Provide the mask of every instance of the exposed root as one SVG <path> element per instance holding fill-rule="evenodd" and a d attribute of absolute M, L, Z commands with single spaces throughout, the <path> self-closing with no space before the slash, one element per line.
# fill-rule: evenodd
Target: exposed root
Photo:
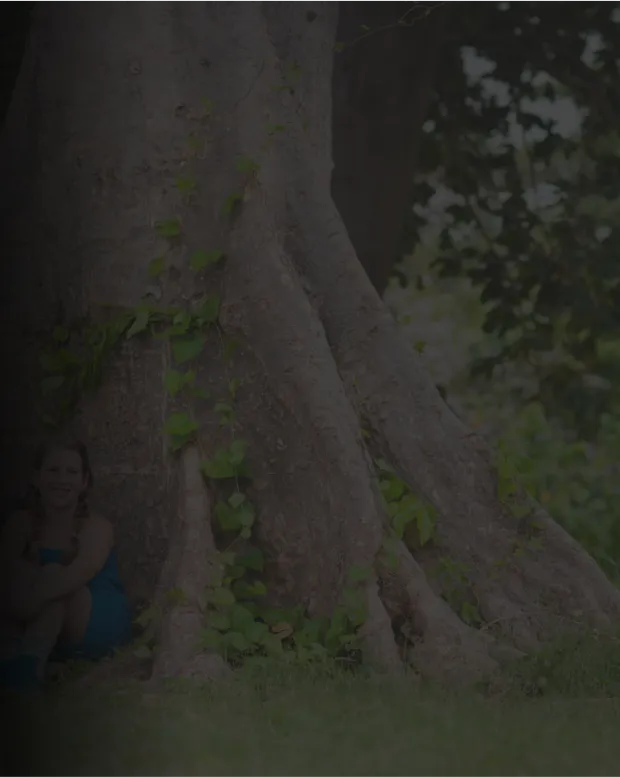
<path fill-rule="evenodd" d="M 584 551 L 583 547 L 546 513 L 539 505 L 532 518 L 541 526 L 547 539 L 563 556 L 573 571 L 571 578 L 571 583 L 579 589 L 583 581 L 587 581 L 587 587 L 583 594 L 586 600 L 584 604 L 589 613 L 587 617 L 594 627 L 605 629 L 617 622 L 620 617 L 620 590 L 609 581 L 601 569 L 590 555 Z"/>
<path fill-rule="evenodd" d="M 486 620 L 494 622 L 497 635 L 520 650 L 528 651 L 566 629 L 605 628 L 620 621 L 620 593 L 582 549 L 542 511 L 538 522 L 545 525 L 542 550 L 515 555 L 515 543 L 518 539 L 518 521 L 497 497 L 497 479 L 488 447 L 473 436 L 455 415 L 448 410 L 412 348 L 363 273 L 333 205 L 326 201 L 319 184 L 291 205 L 299 224 L 294 254 L 297 265 L 315 295 L 322 300 L 321 316 L 330 346 L 351 400 L 363 412 L 367 427 L 386 458 L 417 495 L 434 505 L 438 518 L 437 542 L 446 556 L 468 567 L 468 580 Z M 311 171 L 299 171 L 299 178 L 312 179 Z"/>
<path fill-rule="evenodd" d="M 405 634 L 411 644 L 407 654 L 417 670 L 423 675 L 441 682 L 466 685 L 495 674 L 499 665 L 491 655 L 492 641 L 488 636 L 474 630 L 463 623 L 444 601 L 432 591 L 424 573 L 402 543 L 397 556 L 398 562 L 395 569 L 391 569 L 379 559 L 378 563 L 382 584 L 382 598 L 386 608 L 394 619 L 406 614 L 411 627 L 410 632 Z"/>
<path fill-rule="evenodd" d="M 216 551 L 211 528 L 210 501 L 200 470 L 199 452 L 195 446 L 186 446 L 181 455 L 180 508 L 176 530 L 162 574 L 159 601 L 164 612 L 159 643 L 154 663 L 152 676 L 154 680 L 173 677 L 188 677 L 204 680 L 219 679 L 230 674 L 230 670 L 220 656 L 202 653 L 199 647 L 200 634 L 204 624 L 207 590 L 214 577 Z M 170 601 L 168 595 L 171 590 L 177 591 L 182 599 Z"/>
<path fill-rule="evenodd" d="M 365 661 L 370 665 L 382 671 L 392 674 L 400 673 L 403 669 L 403 664 L 394 637 L 390 617 L 379 595 L 376 581 L 372 581 L 367 588 L 367 619 L 358 634 L 361 638 Z"/>

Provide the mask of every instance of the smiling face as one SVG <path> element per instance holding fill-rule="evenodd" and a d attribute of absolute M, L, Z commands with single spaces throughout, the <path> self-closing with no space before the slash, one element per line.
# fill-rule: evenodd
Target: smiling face
<path fill-rule="evenodd" d="M 70 510 L 76 508 L 81 493 L 87 488 L 88 478 L 85 472 L 80 454 L 76 450 L 54 449 L 47 453 L 35 478 L 35 484 L 39 492 L 43 508 L 55 510 Z"/>

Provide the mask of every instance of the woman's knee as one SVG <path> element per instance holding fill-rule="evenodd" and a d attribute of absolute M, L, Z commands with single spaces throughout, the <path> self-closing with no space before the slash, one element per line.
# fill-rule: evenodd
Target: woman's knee
<path fill-rule="evenodd" d="M 76 642 L 81 640 L 86 630 L 90 616 L 92 604 L 92 600 L 90 592 L 86 586 L 77 590 L 64 599 L 65 610 L 65 615 L 63 627 L 62 638 L 70 642 Z"/>
<path fill-rule="evenodd" d="M 90 607 L 91 599 L 91 595 L 89 589 L 85 586 L 78 589 L 67 596 L 65 600 L 66 606 L 69 608 L 78 608 L 86 606 Z"/>

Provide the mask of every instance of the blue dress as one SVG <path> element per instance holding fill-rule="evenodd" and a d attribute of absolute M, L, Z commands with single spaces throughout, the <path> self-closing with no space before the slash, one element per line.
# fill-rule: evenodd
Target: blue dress
<path fill-rule="evenodd" d="M 119 575 L 116 553 L 114 548 L 110 553 L 102 569 L 87 585 L 90 592 L 92 601 L 90 617 L 82 640 L 78 643 L 65 643 L 59 641 L 50 659 L 57 661 L 80 658 L 95 660 L 112 654 L 114 650 L 130 641 L 132 634 L 132 615 L 130 605 Z M 64 551 L 53 548 L 39 548 L 39 560 L 42 565 L 60 562 Z"/>

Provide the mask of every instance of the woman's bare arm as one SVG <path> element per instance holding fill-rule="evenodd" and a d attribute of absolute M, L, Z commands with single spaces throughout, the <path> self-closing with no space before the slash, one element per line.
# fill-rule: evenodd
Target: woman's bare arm
<path fill-rule="evenodd" d="M 39 570 L 39 582 L 41 596 L 44 601 L 50 601 L 67 596 L 89 583 L 103 567 L 113 546 L 113 527 L 107 520 L 97 516 L 92 516 L 80 534 L 79 541 L 79 550 L 75 560 L 67 566 L 56 564 L 46 565 Z"/>

